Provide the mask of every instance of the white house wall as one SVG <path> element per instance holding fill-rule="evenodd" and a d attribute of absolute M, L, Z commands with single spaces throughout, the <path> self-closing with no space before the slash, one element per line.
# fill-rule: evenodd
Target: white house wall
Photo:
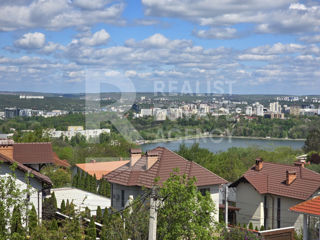
<path fill-rule="evenodd" d="M 264 223 L 264 195 L 259 194 L 250 183 L 240 183 L 237 187 L 237 199 L 236 206 L 241 209 L 237 213 L 237 222 L 242 225 L 244 224 L 249 225 L 251 221 L 254 228 L 257 227 L 259 228 L 266 223 Z M 280 198 L 280 228 L 294 226 L 297 231 L 301 229 L 303 225 L 303 215 L 290 211 L 289 208 L 297 204 L 303 202 L 300 200 L 267 194 L 267 222 L 265 227 L 268 229 L 276 228 L 278 227 L 277 222 L 277 199 Z"/>
<path fill-rule="evenodd" d="M 236 206 L 241 209 L 237 212 L 237 222 L 241 224 L 242 225 L 244 224 L 249 225 L 251 221 L 255 229 L 256 225 L 259 229 L 261 227 L 260 226 L 264 224 L 264 215 L 263 196 L 261 195 L 253 188 L 251 184 L 247 183 L 240 183 L 237 187 L 237 194 L 236 198 L 237 198 Z"/>
<path fill-rule="evenodd" d="M 37 178 L 31 177 L 30 179 L 29 177 L 30 187 L 30 204 L 33 204 L 37 212 L 39 220 L 41 220 L 42 216 L 42 182 L 40 182 Z M 16 179 L 16 186 L 22 191 L 27 189 L 26 177 L 26 173 L 22 171 L 18 170 L 15 171 Z M 6 164 L 0 164 L 0 177 L 9 177 L 11 172 L 10 165 Z M 28 196 L 24 196 L 25 198 Z"/>
<path fill-rule="evenodd" d="M 134 199 L 143 194 L 144 194 L 144 192 L 141 187 L 135 186 L 125 186 L 117 184 L 112 184 L 112 198 L 113 196 L 112 203 L 112 207 L 117 210 L 121 210 L 123 208 L 121 202 L 121 191 L 124 190 L 124 201 L 126 205 L 130 195 L 132 195 Z M 214 215 L 214 217 L 215 221 L 219 222 L 219 185 L 214 185 L 212 186 L 200 187 L 199 190 L 202 188 L 210 188 L 210 195 L 216 207 L 216 211 Z"/>
<path fill-rule="evenodd" d="M 117 210 L 121 210 L 123 208 L 121 203 L 122 201 L 121 197 L 122 191 L 123 189 L 124 191 L 124 202 L 126 203 L 128 200 L 130 195 L 132 195 L 134 199 L 143 194 L 145 192 L 140 188 L 142 187 L 134 186 L 127 186 L 116 184 L 112 184 L 112 207 Z"/>

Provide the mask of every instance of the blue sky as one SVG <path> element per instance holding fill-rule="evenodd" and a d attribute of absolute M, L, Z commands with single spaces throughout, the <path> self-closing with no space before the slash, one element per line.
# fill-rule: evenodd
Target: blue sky
<path fill-rule="evenodd" d="M 184 92 L 229 92 L 232 83 L 232 93 L 243 94 L 320 94 L 320 1 L 270 0 L 244 0 L 240 1 L 232 0 L 129 0 L 15 0 L 17 1 L 0 1 L 0 91 L 32 91 L 66 93 L 92 91 L 89 86 L 97 81 L 93 73 L 98 72 L 109 79 L 102 79 L 101 91 L 125 91 L 152 92 L 156 90 Z"/>

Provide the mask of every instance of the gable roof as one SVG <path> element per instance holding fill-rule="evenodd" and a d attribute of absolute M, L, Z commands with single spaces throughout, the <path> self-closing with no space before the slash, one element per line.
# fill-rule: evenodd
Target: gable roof
<path fill-rule="evenodd" d="M 84 163 L 76 164 L 77 168 L 78 167 L 89 174 L 93 176 L 96 175 L 97 180 L 99 180 L 105 175 L 126 164 L 130 162 L 128 160 L 126 161 L 116 161 L 104 162 Z"/>
<path fill-rule="evenodd" d="M 308 169 L 302 167 L 268 162 L 263 162 L 263 166 L 260 171 L 256 171 L 254 166 L 249 169 L 245 174 L 236 181 L 229 186 L 232 187 L 236 187 L 240 182 L 244 181 L 248 182 L 261 194 L 270 194 L 303 200 L 307 200 L 312 194 L 320 188 L 320 174 Z M 296 179 L 289 185 L 286 184 L 286 170 L 295 171 L 297 174 Z"/>
<path fill-rule="evenodd" d="M 62 160 L 53 152 L 52 148 L 52 144 L 49 142 L 22 143 L 14 143 L 13 141 L 7 142 L 9 141 L 0 143 L 3 146 L 11 146 L 11 149 L 5 148 L 3 150 L 7 151 L 3 153 L 0 147 L 0 153 L 2 153 L 8 157 L 14 160 L 23 164 L 42 164 L 51 163 L 59 166 L 66 167 L 66 168 L 71 166 L 66 160 Z M 7 152 L 10 151 L 10 153 Z"/>
<path fill-rule="evenodd" d="M 53 153 L 51 143 L 45 142 L 47 143 L 14 143 L 13 146 L 14 151 L 13 152 L 13 159 L 21 163 L 26 164 L 31 164 L 50 163 L 54 163 L 53 157 Z"/>
<path fill-rule="evenodd" d="M 314 198 L 303 202 L 296 205 L 290 208 L 290 210 L 296 212 L 309 214 L 317 216 L 320 216 L 320 196 L 318 196 Z"/>
<path fill-rule="evenodd" d="M 13 164 L 17 164 L 17 168 L 22 171 L 26 173 L 30 173 L 34 175 L 34 177 L 43 182 L 51 186 L 53 185 L 53 184 L 49 177 L 46 176 L 26 166 L 21 163 L 7 157 L 1 154 L 0 155 L 0 162 L 2 162 L 7 163 L 11 165 Z M 0 166 L 1 168 L 1 164 Z"/>
<path fill-rule="evenodd" d="M 159 184 L 161 184 L 169 178 L 174 169 L 178 168 L 181 175 L 186 174 L 188 178 L 197 177 L 196 186 L 203 186 L 218 185 L 227 183 L 227 181 L 213 173 L 207 169 L 194 162 L 186 160 L 181 156 L 163 147 L 158 147 L 152 150 L 153 153 L 157 152 L 158 156 L 158 160 L 148 169 L 146 169 L 147 161 L 147 156 L 143 155 L 131 168 L 129 163 L 124 165 L 104 176 L 109 182 L 123 185 L 128 186 L 142 186 L 150 188 L 154 185 L 154 180 L 159 177 Z"/>

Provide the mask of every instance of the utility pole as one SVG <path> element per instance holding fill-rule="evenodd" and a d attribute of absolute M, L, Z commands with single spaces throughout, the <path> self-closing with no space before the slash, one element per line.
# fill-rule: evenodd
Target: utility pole
<path fill-rule="evenodd" d="M 225 188 L 225 222 L 227 228 L 228 226 L 228 186 L 226 183 Z"/>
<path fill-rule="evenodd" d="M 149 225 L 149 240 L 156 240 L 157 222 L 157 212 L 156 208 L 157 204 L 156 187 L 157 186 L 153 186 L 152 191 L 150 198 L 150 208 Z"/>

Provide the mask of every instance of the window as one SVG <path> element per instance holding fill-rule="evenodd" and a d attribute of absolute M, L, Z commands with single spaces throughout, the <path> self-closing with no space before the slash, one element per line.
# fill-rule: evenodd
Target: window
<path fill-rule="evenodd" d="M 121 207 L 124 207 L 125 205 L 125 191 L 123 190 L 121 190 Z"/>
<path fill-rule="evenodd" d="M 281 226 L 280 220 L 281 216 L 281 198 L 277 198 L 277 228 L 280 228 Z"/>
<path fill-rule="evenodd" d="M 210 194 L 210 188 L 202 188 L 204 189 L 200 189 L 200 191 L 203 196 L 205 196 L 208 191 Z"/>

